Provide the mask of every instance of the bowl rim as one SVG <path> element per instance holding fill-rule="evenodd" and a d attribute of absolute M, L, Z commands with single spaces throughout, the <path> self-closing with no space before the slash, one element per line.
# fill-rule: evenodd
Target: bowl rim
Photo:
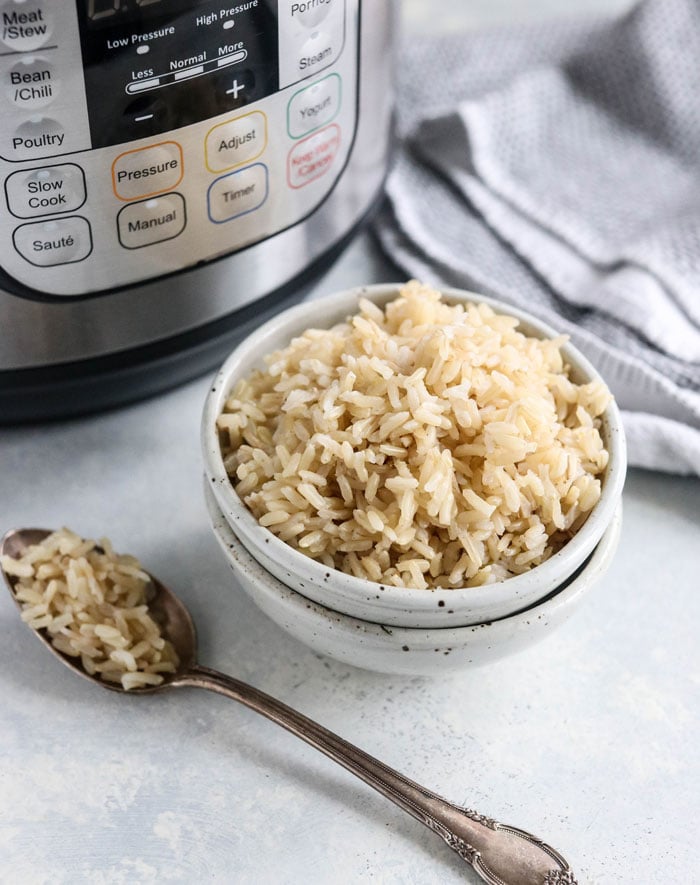
<path fill-rule="evenodd" d="M 250 582 L 255 584 L 256 590 L 296 608 L 303 615 L 327 618 L 356 635 L 363 630 L 385 641 L 384 637 L 391 637 L 392 646 L 412 642 L 411 650 L 431 649 L 436 642 L 455 642 L 471 634 L 489 635 L 489 641 L 499 642 L 498 634 L 517 624 L 527 626 L 534 624 L 544 616 L 554 617 L 574 603 L 580 596 L 593 586 L 597 578 L 609 568 L 620 540 L 623 517 L 622 500 L 618 501 L 609 524 L 577 575 L 544 598 L 517 612 L 476 624 L 438 627 L 396 627 L 355 617 L 312 600 L 287 585 L 260 564 L 237 536 L 219 508 L 213 494 L 207 489 L 207 506 L 212 530 L 234 575 L 241 571 L 247 571 Z"/>
<path fill-rule="evenodd" d="M 382 305 L 397 296 L 404 282 L 355 287 L 305 302 L 281 312 L 254 331 L 235 347 L 214 377 L 204 404 L 201 428 L 201 443 L 206 475 L 221 510 L 245 546 L 259 550 L 287 571 L 323 588 L 330 600 L 337 590 L 363 604 L 378 588 L 383 588 L 378 609 L 385 607 L 397 611 L 430 609 L 434 608 L 436 588 L 408 588 L 376 583 L 328 567 L 296 550 L 260 524 L 237 494 L 225 470 L 215 421 L 235 380 L 242 376 L 238 366 L 252 356 L 262 366 L 262 357 L 281 344 L 268 344 L 268 339 L 283 336 L 288 341 L 311 326 L 315 315 L 326 317 L 314 327 L 326 328 L 356 310 L 360 297 Z M 544 588 L 542 596 L 554 589 L 563 578 L 567 563 L 582 555 L 586 547 L 592 548 L 600 539 L 612 517 L 623 487 L 626 470 L 625 438 L 619 408 L 614 399 L 602 414 L 606 441 L 610 457 L 603 478 L 601 496 L 582 527 L 557 553 L 528 572 L 486 585 L 490 605 L 531 594 L 533 583 Z M 520 331 L 539 337 L 559 337 L 558 331 L 531 314 L 492 297 L 449 287 L 435 287 L 448 300 L 458 303 L 485 303 L 498 312 L 517 317 Z M 561 349 L 567 362 L 576 374 L 590 380 L 603 380 L 595 368 L 571 342 L 567 341 Z M 452 609 L 474 609 L 480 587 L 448 588 L 442 592 L 448 593 Z M 330 572 L 333 580 L 324 580 Z"/>

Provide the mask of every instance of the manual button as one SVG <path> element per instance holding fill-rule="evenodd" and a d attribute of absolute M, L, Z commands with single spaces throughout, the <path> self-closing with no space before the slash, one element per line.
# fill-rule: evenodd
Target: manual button
<path fill-rule="evenodd" d="M 119 243 L 126 249 L 137 249 L 172 239 L 180 235 L 186 226 L 186 218 L 185 201 L 180 194 L 173 193 L 130 204 L 121 209 L 117 217 Z"/>
<path fill-rule="evenodd" d="M 25 218 L 62 213 L 76 210 L 82 206 L 86 198 L 86 185 L 83 170 L 75 164 L 71 163 L 20 171 L 10 174 L 5 183 L 7 205 L 11 213 L 20 218 Z"/>
<path fill-rule="evenodd" d="M 90 226 L 86 219 L 78 216 L 24 224 L 15 229 L 13 236 L 14 247 L 20 255 L 33 265 L 44 267 L 79 262 L 86 258 L 92 250 L 92 239 Z"/>

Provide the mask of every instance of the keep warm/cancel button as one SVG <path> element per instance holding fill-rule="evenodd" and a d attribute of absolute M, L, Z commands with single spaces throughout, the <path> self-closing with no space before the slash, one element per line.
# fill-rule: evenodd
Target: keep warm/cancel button
<path fill-rule="evenodd" d="M 126 249 L 136 249 L 175 238 L 184 230 L 186 223 L 185 201 L 180 194 L 173 193 L 134 203 L 124 207 L 119 213 L 117 219 L 118 234 L 120 243 Z"/>

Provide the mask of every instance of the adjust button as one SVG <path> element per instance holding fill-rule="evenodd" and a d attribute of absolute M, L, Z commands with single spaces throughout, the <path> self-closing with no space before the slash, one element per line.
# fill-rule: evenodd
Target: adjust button
<path fill-rule="evenodd" d="M 288 106 L 288 134 L 293 138 L 298 138 L 330 122 L 337 114 L 340 106 L 341 86 L 341 80 L 339 74 L 330 74 L 312 85 L 298 91 L 291 99 Z"/>
<path fill-rule="evenodd" d="M 216 125 L 207 133 L 205 145 L 207 169 L 212 172 L 221 172 L 250 161 L 261 155 L 265 149 L 267 141 L 267 120 L 265 114 L 258 111 L 253 111 Z"/>
<path fill-rule="evenodd" d="M 3 76 L 5 93 L 9 101 L 23 109 L 31 110 L 44 107 L 55 99 L 59 90 L 59 82 L 52 64 L 45 59 L 30 56 L 22 59 L 10 68 Z"/>
<path fill-rule="evenodd" d="M 26 218 L 75 211 L 82 206 L 86 198 L 85 176 L 82 169 L 75 164 L 63 164 L 16 172 L 10 175 L 5 182 L 6 199 L 10 212 L 19 218 Z"/>
<path fill-rule="evenodd" d="M 40 0 L 11 0 L 0 6 L 0 41 L 13 51 L 22 52 L 34 50 L 44 45 L 51 34 L 53 22 L 53 16 L 46 10 L 50 3 Z"/>
<path fill-rule="evenodd" d="M 222 223 L 248 213 L 258 208 L 266 201 L 268 193 L 268 169 L 263 163 L 257 163 L 217 179 L 210 185 L 207 196 L 209 216 L 214 223 Z"/>
<path fill-rule="evenodd" d="M 79 216 L 73 216 L 65 218 L 24 224 L 15 229 L 13 236 L 13 242 L 16 250 L 29 262 L 34 265 L 44 267 L 79 262 L 86 258 L 92 250 L 92 239 L 90 226 L 86 219 Z"/>
<path fill-rule="evenodd" d="M 186 225 L 185 201 L 180 194 L 173 193 L 130 204 L 122 208 L 117 217 L 118 234 L 121 245 L 128 249 L 136 249 L 175 238 L 181 234 Z"/>
<path fill-rule="evenodd" d="M 124 202 L 141 197 L 147 197 L 174 189 L 181 181 L 184 173 L 182 150 L 177 142 L 167 141 L 143 148 L 124 152 L 115 159 L 112 166 L 113 189 L 116 196 Z"/>

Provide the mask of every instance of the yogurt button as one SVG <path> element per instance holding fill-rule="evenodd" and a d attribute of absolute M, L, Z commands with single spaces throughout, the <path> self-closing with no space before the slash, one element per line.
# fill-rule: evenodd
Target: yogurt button
<path fill-rule="evenodd" d="M 84 204 L 86 197 L 85 177 L 82 169 L 75 164 L 63 164 L 16 172 L 10 175 L 6 180 L 5 187 L 8 209 L 17 217 L 26 218 L 74 211 Z"/>
<path fill-rule="evenodd" d="M 12 0 L 0 6 L 0 41 L 13 51 L 22 52 L 34 50 L 43 46 L 51 35 L 53 19 L 48 10 L 48 3 L 41 0 Z"/>
<path fill-rule="evenodd" d="M 316 83 L 297 92 L 289 102 L 288 111 L 288 133 L 293 138 L 298 138 L 330 122 L 337 114 L 340 106 L 341 84 L 340 76 L 332 73 Z"/>
<path fill-rule="evenodd" d="M 24 224 L 15 229 L 13 236 L 13 242 L 16 250 L 29 262 L 34 265 L 44 267 L 77 262 L 87 257 L 92 250 L 92 239 L 90 226 L 86 219 L 79 216 L 73 216 L 67 218 Z"/>
<path fill-rule="evenodd" d="M 4 74 L 5 93 L 10 102 L 24 109 L 34 109 L 43 107 L 52 102 L 59 92 L 59 84 L 53 65 L 45 59 L 29 56 L 19 61 Z"/>

